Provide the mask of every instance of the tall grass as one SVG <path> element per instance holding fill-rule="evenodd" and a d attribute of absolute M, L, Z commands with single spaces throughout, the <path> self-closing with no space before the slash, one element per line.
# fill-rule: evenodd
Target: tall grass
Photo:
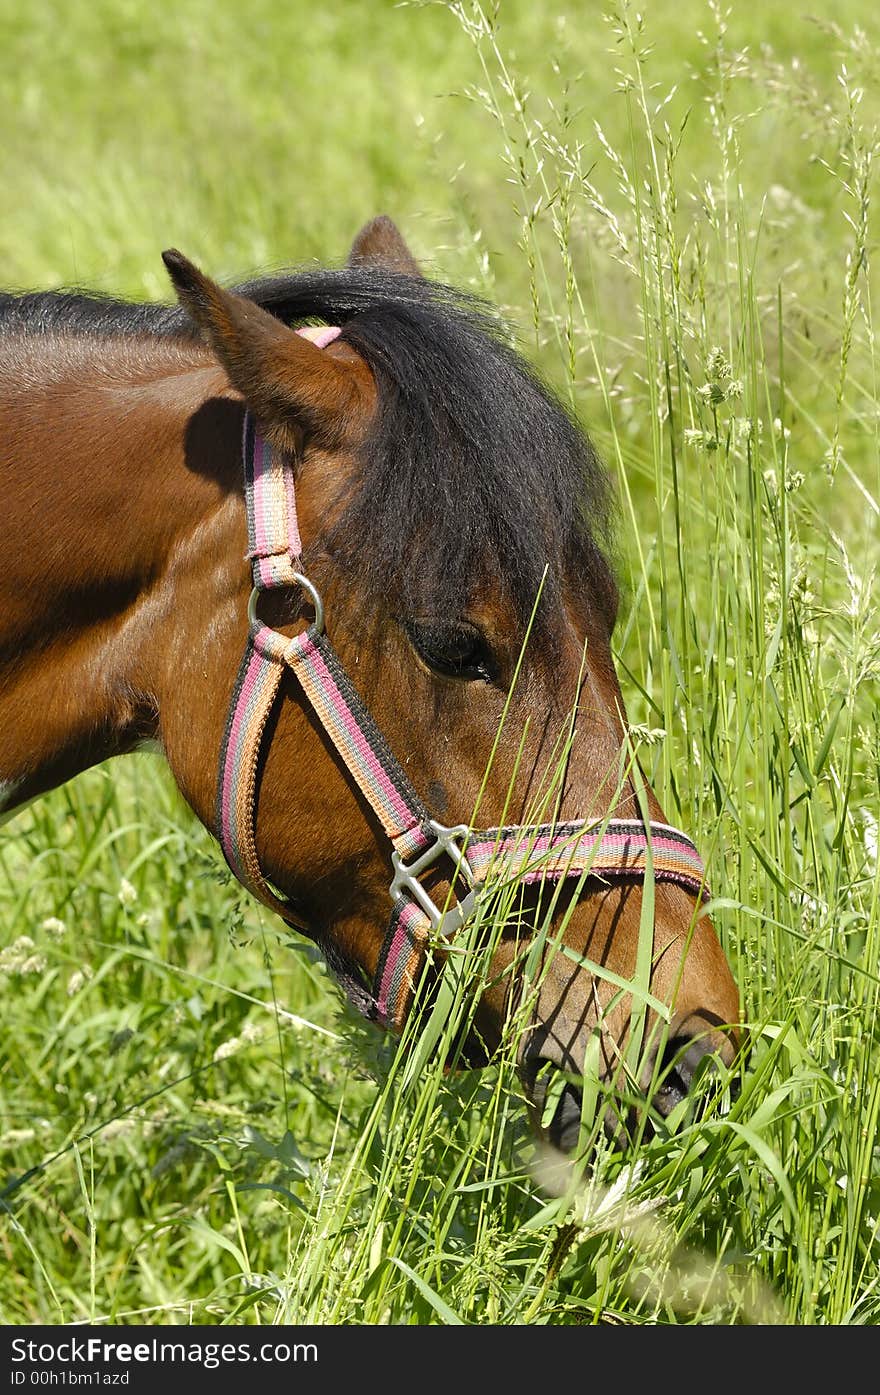
<path fill-rule="evenodd" d="M 554 61 L 539 62 L 532 7 L 509 6 L 497 19 L 475 3 L 386 13 L 383 26 L 445 36 L 468 89 L 439 108 L 451 131 L 468 133 L 465 168 L 431 207 L 474 236 L 448 252 L 449 265 L 495 295 L 527 331 L 523 345 L 583 416 L 617 479 L 621 505 L 620 569 L 627 593 L 614 646 L 640 759 L 671 818 L 691 832 L 708 862 L 715 918 L 741 987 L 751 1052 L 737 1098 L 718 1090 L 621 1156 L 602 1141 L 603 1095 L 588 1058 L 582 1135 L 590 1167 L 563 1167 L 532 1144 L 513 1064 L 517 1019 L 497 1063 L 482 1072 L 445 1072 L 442 1061 L 469 1009 L 486 926 L 473 929 L 473 954 L 452 957 L 439 997 L 400 1049 L 350 1018 L 311 952 L 236 891 L 207 835 L 187 818 L 163 773 L 144 756 L 91 773 L 21 815 L 0 834 L 1 1147 L 8 1181 L 0 1221 L 0 1313 L 5 1321 L 96 1319 L 126 1321 L 875 1323 L 878 1319 L 878 1109 L 878 730 L 875 705 L 880 637 L 874 593 L 880 490 L 871 261 L 876 52 L 864 30 L 795 23 L 789 50 L 746 44 L 745 17 L 690 0 L 646 20 L 626 3 L 587 33 L 574 8 L 546 39 Z"/>

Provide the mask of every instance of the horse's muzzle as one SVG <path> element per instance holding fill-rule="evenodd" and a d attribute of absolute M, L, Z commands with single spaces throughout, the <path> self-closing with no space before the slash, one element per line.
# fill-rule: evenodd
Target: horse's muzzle
<path fill-rule="evenodd" d="M 682 1102 L 692 1097 L 698 1109 L 716 1085 L 727 1084 L 733 1098 L 738 1092 L 736 1081 L 726 1076 L 736 1056 L 736 1044 L 728 1032 L 690 1023 L 668 1035 L 666 1041 L 649 1055 L 641 1071 L 640 1090 L 643 1104 L 650 1105 L 647 1126 L 649 1132 L 651 1114 L 666 1120 Z M 572 1062 L 562 1061 L 550 1034 L 536 1033 L 524 1049 L 520 1062 L 520 1071 L 533 1120 L 540 1135 L 554 1147 L 567 1154 L 576 1151 L 581 1132 L 583 1092 L 577 1073 L 571 1069 Z M 645 1128 L 644 1111 L 633 1097 L 638 1093 L 622 1078 L 616 1086 L 607 1078 L 599 1083 L 607 1098 L 602 1113 L 603 1133 L 617 1145 L 625 1148 L 639 1128 Z"/>

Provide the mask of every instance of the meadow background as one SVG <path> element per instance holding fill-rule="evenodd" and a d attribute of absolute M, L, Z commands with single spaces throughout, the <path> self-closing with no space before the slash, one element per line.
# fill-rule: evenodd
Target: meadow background
<path fill-rule="evenodd" d="M 880 1043 L 878 1039 L 878 620 L 874 587 L 880 510 L 873 209 L 880 33 L 868 0 L 837 0 L 830 20 L 796 4 L 647 0 L 643 8 L 503 0 L 496 13 L 472 5 L 204 0 L 5 4 L 0 2 L 0 262 L 6 287 L 81 285 L 143 298 L 169 298 L 159 251 L 174 244 L 225 281 L 304 261 L 341 262 L 358 227 L 379 210 L 395 216 L 426 270 L 488 296 L 511 322 L 521 347 L 579 412 L 618 482 L 623 607 L 614 647 L 641 755 L 671 817 L 692 833 L 707 858 L 720 931 L 741 986 L 752 1051 L 738 1100 L 720 1094 L 622 1159 L 598 1147 L 588 1173 L 547 1182 L 510 1064 L 450 1076 L 355 1023 L 315 956 L 241 895 L 155 757 L 135 756 L 88 773 L 0 829 L 0 1318 L 1 1322 L 876 1323 L 880 1317 Z"/>

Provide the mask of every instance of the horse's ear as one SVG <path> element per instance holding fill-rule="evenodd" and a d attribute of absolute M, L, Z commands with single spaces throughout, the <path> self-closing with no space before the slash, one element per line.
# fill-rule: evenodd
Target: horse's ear
<path fill-rule="evenodd" d="M 419 277 L 422 273 L 399 230 L 393 221 L 385 215 L 379 215 L 366 224 L 356 236 L 349 255 L 349 266 L 373 266 L 390 270 L 413 277 Z"/>
<path fill-rule="evenodd" d="M 353 355 L 336 359 L 245 297 L 225 290 L 204 275 L 177 250 L 163 251 L 162 257 L 180 301 L 206 337 L 234 387 L 241 392 L 265 434 L 281 449 L 296 450 L 304 435 L 330 447 L 340 445 L 350 437 L 361 413 L 363 392 L 370 371 Z"/>

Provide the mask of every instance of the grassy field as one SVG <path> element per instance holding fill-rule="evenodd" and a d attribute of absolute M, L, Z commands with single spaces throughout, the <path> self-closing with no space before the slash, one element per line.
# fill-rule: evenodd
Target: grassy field
<path fill-rule="evenodd" d="M 877 861 L 880 639 L 874 577 L 880 516 L 872 203 L 880 45 L 868 0 L 839 0 L 832 27 L 779 3 L 725 10 L 699 0 L 617 7 L 605 20 L 582 4 L 502 0 L 496 25 L 476 6 L 288 3 L 181 0 L 173 7 L 126 1 L 0 3 L 2 262 L 8 287 L 82 284 L 142 297 L 167 297 L 159 250 L 175 244 L 225 280 L 313 258 L 338 263 L 359 225 L 379 210 L 393 214 L 430 271 L 492 297 L 516 326 L 522 348 L 575 405 L 616 478 L 621 502 L 620 571 L 626 594 L 614 648 L 641 758 L 670 815 L 693 835 L 708 861 L 720 932 L 741 986 L 752 1051 L 738 1100 L 643 1142 L 627 1160 L 597 1147 L 588 1173 L 550 1179 L 532 1143 L 510 1065 L 450 1076 L 418 1052 L 406 1058 L 351 1017 L 315 955 L 241 894 L 153 756 L 135 756 L 88 773 L 0 829 L 0 1318 L 3 1322 L 876 1323 L 880 1320 L 880 926 Z"/>

